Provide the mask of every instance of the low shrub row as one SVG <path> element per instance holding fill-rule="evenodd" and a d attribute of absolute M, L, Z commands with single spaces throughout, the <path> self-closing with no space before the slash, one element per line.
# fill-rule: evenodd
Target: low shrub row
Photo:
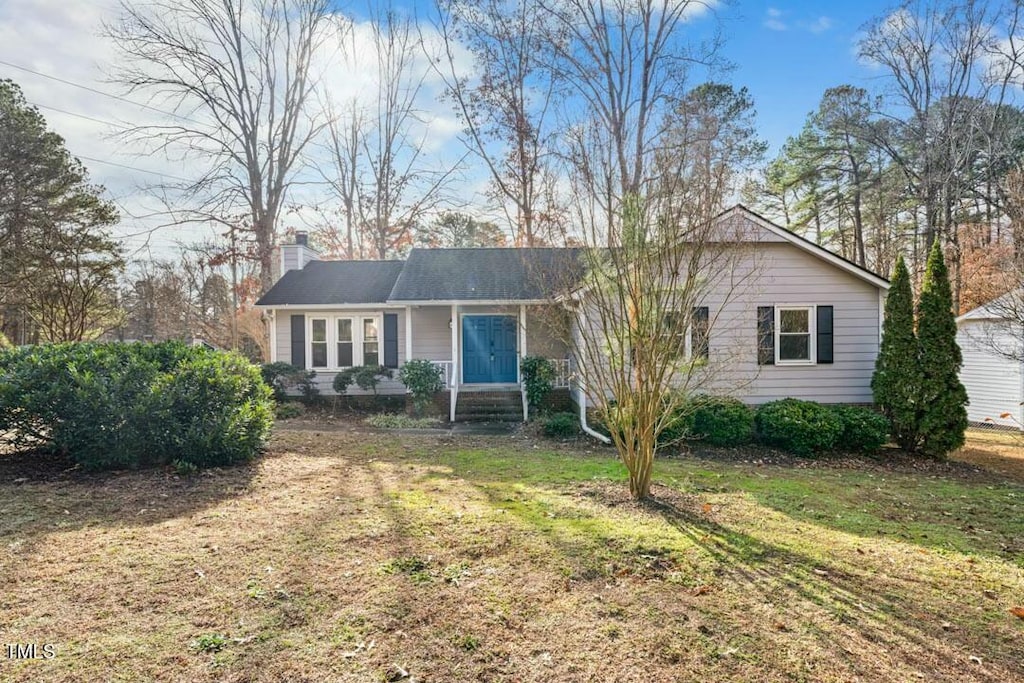
<path fill-rule="evenodd" d="M 133 468 L 174 463 L 179 470 L 224 465 L 253 458 L 261 449 L 272 425 L 273 411 L 272 395 L 258 368 L 239 355 L 169 342 L 160 344 L 84 343 L 26 347 L 0 351 L 0 434 L 12 445 L 67 454 L 85 469 Z"/>
<path fill-rule="evenodd" d="M 666 446 L 683 440 L 697 440 L 718 446 L 740 446 L 757 441 L 799 455 L 809 455 L 832 450 L 855 451 L 869 453 L 877 452 L 888 440 L 888 422 L 885 417 L 867 407 L 829 406 L 809 401 L 786 399 L 767 403 L 754 410 L 732 397 L 698 396 L 679 403 L 667 417 L 666 425 L 659 436 L 659 445 Z M 617 411 L 610 419 L 599 421 L 598 428 L 610 435 L 608 423 L 617 423 L 624 417 Z M 546 423 L 543 431 L 549 432 Z"/>

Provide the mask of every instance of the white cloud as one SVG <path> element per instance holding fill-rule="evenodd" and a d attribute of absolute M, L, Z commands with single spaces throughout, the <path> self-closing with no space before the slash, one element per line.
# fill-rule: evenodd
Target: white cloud
<path fill-rule="evenodd" d="M 782 18 L 782 11 L 773 7 L 769 7 L 766 12 L 766 16 L 763 22 L 763 26 L 773 31 L 785 31 L 789 28 Z"/>
<path fill-rule="evenodd" d="M 801 27 L 810 32 L 815 34 L 819 34 L 829 30 L 833 26 L 833 22 L 828 16 L 819 16 L 818 18 L 810 22 L 802 23 Z"/>
<path fill-rule="evenodd" d="M 832 28 L 833 20 L 827 16 L 822 15 L 812 20 L 802 20 L 792 23 L 785 18 L 786 13 L 776 7 L 769 7 L 766 11 L 762 24 L 767 29 L 779 32 L 788 31 L 792 27 L 814 34 L 821 34 Z"/>

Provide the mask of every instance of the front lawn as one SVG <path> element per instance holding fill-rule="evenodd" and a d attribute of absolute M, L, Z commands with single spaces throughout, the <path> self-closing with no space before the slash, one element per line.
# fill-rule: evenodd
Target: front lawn
<path fill-rule="evenodd" d="M 20 458 L 0 458 L 0 642 L 55 644 L 55 658 L 15 661 L 0 650 L 1 680 L 364 681 L 1009 681 L 1024 678 L 1024 621 L 1009 611 L 1024 604 L 1024 479 L 962 463 L 882 465 L 868 461 L 775 463 L 755 450 L 659 460 L 654 504 L 639 507 L 628 500 L 622 470 L 608 449 L 562 446 L 525 439 L 382 434 L 356 428 L 333 431 L 279 429 L 269 455 L 259 463 L 180 478 L 166 472 L 137 472 L 91 475 L 37 467 Z M 990 455 L 999 449 L 971 443 Z"/>

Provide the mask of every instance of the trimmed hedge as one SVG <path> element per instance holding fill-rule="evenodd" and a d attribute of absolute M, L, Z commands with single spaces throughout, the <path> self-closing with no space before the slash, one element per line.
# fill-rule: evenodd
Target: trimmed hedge
<path fill-rule="evenodd" d="M 200 467 L 224 465 L 254 458 L 262 448 L 273 420 L 272 393 L 256 367 L 237 354 L 186 346 L 179 341 L 156 344 L 86 343 L 26 347 L 0 352 L 0 433 L 6 432 L 5 440 L 16 445 L 67 454 L 86 469 L 132 468 L 175 463 Z"/>
<path fill-rule="evenodd" d="M 755 422 L 758 434 L 765 443 L 799 455 L 809 455 L 834 448 L 843 432 L 843 423 L 835 411 L 823 405 L 809 401 L 788 398 L 763 404 L 756 413 Z"/>
<path fill-rule="evenodd" d="M 837 445 L 844 450 L 868 453 L 876 453 L 889 439 L 889 419 L 870 408 L 847 406 L 835 406 L 831 408 L 842 424 L 843 429 Z"/>
<path fill-rule="evenodd" d="M 690 437 L 701 439 L 715 446 L 736 446 L 749 443 L 753 440 L 754 412 L 739 399 L 728 397 L 699 396 L 691 402 L 687 419 Z"/>

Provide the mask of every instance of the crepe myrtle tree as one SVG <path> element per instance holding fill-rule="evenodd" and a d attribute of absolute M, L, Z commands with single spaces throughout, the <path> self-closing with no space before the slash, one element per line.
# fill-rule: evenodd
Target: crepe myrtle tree
<path fill-rule="evenodd" d="M 720 322 L 721 312 L 747 287 L 754 272 L 754 254 L 737 239 L 720 236 L 730 228 L 709 215 L 701 221 L 677 222 L 668 202 L 628 196 L 620 208 L 621 234 L 617 247 L 584 247 L 577 252 L 575 284 L 565 287 L 572 312 L 573 343 L 569 343 L 577 386 L 598 414 L 628 472 L 630 493 L 635 500 L 648 498 L 657 450 L 667 445 L 663 437 L 687 410 L 690 396 L 723 388 L 720 369 L 732 364 L 742 349 L 716 345 L 714 355 L 708 345 L 711 327 Z M 671 239 L 665 235 L 667 225 L 675 225 Z M 713 295 L 715 307 L 708 305 Z"/>
<path fill-rule="evenodd" d="M 554 77 L 561 80 L 558 113 L 567 124 L 556 154 L 566 185 L 562 242 L 581 245 L 574 266 L 557 269 L 568 281 L 551 289 L 573 306 L 566 345 L 573 357 L 577 386 L 607 423 L 612 440 L 628 472 L 631 496 L 640 501 L 648 497 L 660 435 L 676 422 L 690 395 L 709 390 L 718 371 L 739 348 L 708 347 L 709 330 L 719 322 L 719 315 L 746 288 L 756 270 L 754 255 L 726 221 L 716 219 L 745 171 L 764 151 L 755 141 L 752 102 L 745 93 L 720 84 L 693 85 L 694 73 L 705 77 L 717 60 L 716 43 L 696 40 L 689 28 L 693 14 L 709 12 L 707 2 L 663 0 L 639 3 L 540 0 L 556 35 Z"/>

